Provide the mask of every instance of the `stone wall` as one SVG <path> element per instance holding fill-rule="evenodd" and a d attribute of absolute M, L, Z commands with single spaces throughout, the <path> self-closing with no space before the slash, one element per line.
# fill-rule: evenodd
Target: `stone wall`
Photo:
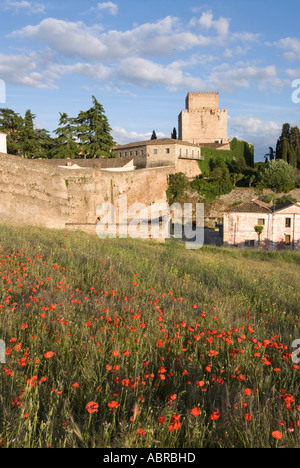
<path fill-rule="evenodd" d="M 120 170 L 108 171 L 96 164 L 92 167 L 83 167 L 76 169 L 54 163 L 41 160 L 28 160 L 15 156 L 0 154 L 0 222 L 18 225 L 34 225 L 61 229 L 66 228 L 84 230 L 88 232 L 95 232 L 95 225 L 97 221 L 97 206 L 104 202 L 109 202 L 118 207 L 119 195 L 127 195 L 128 206 L 138 202 L 143 203 L 148 206 L 155 202 L 160 203 L 166 202 L 167 179 L 169 174 L 186 170 L 191 176 L 200 172 L 197 161 L 181 161 L 178 167 L 147 168 L 138 170 L 124 171 Z M 76 164 L 80 165 L 81 161 L 75 160 Z"/>

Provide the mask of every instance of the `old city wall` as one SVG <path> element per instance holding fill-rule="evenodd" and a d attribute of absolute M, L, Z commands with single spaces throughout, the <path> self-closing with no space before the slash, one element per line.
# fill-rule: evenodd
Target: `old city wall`
<path fill-rule="evenodd" d="M 76 169 L 58 166 L 57 163 L 48 164 L 44 161 L 34 161 L 8 155 L 0 154 L 0 217 L 1 223 L 20 225 L 33 225 L 61 229 L 66 228 L 84 230 L 90 232 L 95 232 L 94 226 L 97 219 L 96 213 L 98 205 L 104 202 L 108 202 L 118 206 L 119 195 L 127 195 L 128 206 L 138 201 L 148 206 L 154 202 L 166 202 L 167 178 L 170 173 L 178 172 L 182 168 L 170 167 L 143 169 L 135 171 L 111 171 L 99 167 L 91 167 Z M 196 161 L 184 161 L 189 174 L 196 174 L 198 165 Z"/>

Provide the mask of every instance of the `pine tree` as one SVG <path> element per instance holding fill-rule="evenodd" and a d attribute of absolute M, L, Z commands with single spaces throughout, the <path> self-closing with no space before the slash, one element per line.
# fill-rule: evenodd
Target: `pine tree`
<path fill-rule="evenodd" d="M 36 156 L 37 150 L 37 138 L 33 122 L 36 116 L 28 109 L 25 114 L 23 127 L 21 131 L 21 136 L 22 144 L 21 142 L 22 150 L 22 156 L 26 158 L 34 158 L 38 156 Z"/>
<path fill-rule="evenodd" d="M 157 138 L 157 136 L 155 130 L 153 130 L 151 138 L 151 140 L 156 140 Z"/>
<path fill-rule="evenodd" d="M 110 127 L 102 105 L 97 100 L 94 96 L 92 96 L 94 106 L 87 111 L 81 111 L 78 116 L 74 121 L 76 128 L 77 136 L 79 140 L 79 145 L 80 153 L 85 158 L 105 158 L 116 157 L 112 152 L 112 149 L 115 143 L 111 134 L 111 129 Z"/>
<path fill-rule="evenodd" d="M 58 159 L 70 158 L 71 159 L 77 158 L 79 154 L 79 146 L 77 142 L 76 132 L 76 128 L 74 124 L 74 119 L 69 117 L 67 113 L 60 113 L 59 127 L 53 132 L 57 135 L 55 140 L 53 148 L 51 152 L 51 157 Z"/>

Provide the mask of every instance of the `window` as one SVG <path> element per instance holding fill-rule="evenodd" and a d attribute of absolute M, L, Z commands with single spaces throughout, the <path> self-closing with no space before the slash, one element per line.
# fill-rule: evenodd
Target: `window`
<path fill-rule="evenodd" d="M 259 219 L 258 220 L 258 225 L 261 226 L 265 226 L 265 219 L 261 218 Z"/>
<path fill-rule="evenodd" d="M 246 240 L 244 244 L 246 248 L 247 247 L 254 247 L 255 245 L 255 240 Z"/>
<path fill-rule="evenodd" d="M 289 235 L 285 235 L 285 245 L 290 245 L 291 243 L 291 236 Z"/>
<path fill-rule="evenodd" d="M 291 226 L 291 218 L 286 218 L 285 221 L 285 226 L 286 228 L 290 228 Z"/>
<path fill-rule="evenodd" d="M 134 152 L 130 151 L 130 157 L 132 157 L 133 153 Z"/>
<path fill-rule="evenodd" d="M 153 149 L 153 154 L 157 155 L 155 154 L 157 154 L 157 149 Z"/>
<path fill-rule="evenodd" d="M 188 149 L 186 149 L 186 155 L 188 158 Z"/>
<path fill-rule="evenodd" d="M 138 156 L 138 151 L 135 151 L 135 155 Z"/>
<path fill-rule="evenodd" d="M 165 151 L 166 154 L 170 154 L 170 149 L 168 148 L 166 148 Z"/>

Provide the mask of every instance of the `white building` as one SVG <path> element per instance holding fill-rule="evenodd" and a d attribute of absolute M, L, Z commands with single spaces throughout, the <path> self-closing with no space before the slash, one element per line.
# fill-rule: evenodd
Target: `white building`
<path fill-rule="evenodd" d="M 0 153 L 8 154 L 7 153 L 7 146 L 6 137 L 7 137 L 6 133 L 0 132 Z"/>

